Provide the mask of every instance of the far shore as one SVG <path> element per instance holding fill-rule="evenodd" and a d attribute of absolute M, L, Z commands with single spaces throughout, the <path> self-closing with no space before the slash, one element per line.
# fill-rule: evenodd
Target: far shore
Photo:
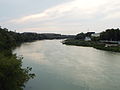
<path fill-rule="evenodd" d="M 87 47 L 92 47 L 97 49 L 109 51 L 116 52 L 120 52 L 120 45 L 114 46 L 105 46 L 108 45 L 106 44 L 99 41 L 88 41 L 78 40 L 72 39 L 68 39 L 66 40 L 65 40 L 61 43 L 68 45 L 82 46 Z M 108 44 L 109 45 L 111 44 Z"/>

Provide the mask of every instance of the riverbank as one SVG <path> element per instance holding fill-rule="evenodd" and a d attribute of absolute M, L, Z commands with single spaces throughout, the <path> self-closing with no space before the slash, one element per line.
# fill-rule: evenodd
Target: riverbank
<path fill-rule="evenodd" d="M 28 68 L 22 68 L 22 57 L 18 57 L 14 54 L 12 54 L 12 50 L 24 43 L 27 42 L 32 42 L 38 40 L 46 40 L 59 39 L 72 38 L 75 36 L 73 35 L 64 35 L 52 33 L 42 33 L 44 34 L 37 33 L 33 33 L 29 32 L 19 33 L 12 31 L 10 31 L 6 28 L 4 28 L 0 27 L 0 90 L 23 90 L 24 85 L 29 79 L 34 77 L 35 75 L 30 73 L 31 69 L 32 68 L 26 67 Z"/>
<path fill-rule="evenodd" d="M 32 68 L 30 68 L 26 66 L 26 68 L 22 68 L 22 61 L 23 57 L 17 57 L 15 53 L 14 55 L 12 52 L 12 49 L 23 43 L 26 38 L 22 39 L 20 34 L 15 32 L 9 31 L 8 30 L 4 28 L 5 29 L 0 28 L 0 90 L 23 90 L 23 89 L 25 86 L 25 84 L 27 81 L 35 76 L 35 74 L 30 73 L 30 72 Z"/>
<path fill-rule="evenodd" d="M 119 90 L 120 86 L 119 84 L 120 82 L 120 71 L 119 73 L 120 67 L 120 53 L 115 53 L 101 50 L 97 50 L 93 48 L 89 47 L 84 47 L 86 48 L 75 46 L 68 46 L 61 44 L 61 40 L 43 40 L 34 42 L 31 43 L 23 44 L 19 47 L 14 50 L 14 53 L 17 53 L 17 55 L 23 55 L 23 65 L 24 67 L 29 65 L 33 67 L 32 73 L 33 71 L 36 75 L 35 79 L 29 80 L 26 84 L 26 86 L 24 90 L 100 90 L 98 89 L 105 90 Z"/>
<path fill-rule="evenodd" d="M 115 46 L 105 47 L 105 45 L 107 44 L 96 41 L 86 41 L 73 39 L 68 39 L 66 40 L 65 40 L 61 43 L 68 45 L 82 46 L 88 47 L 92 47 L 97 49 L 109 51 L 116 52 L 120 52 L 120 46 Z"/>

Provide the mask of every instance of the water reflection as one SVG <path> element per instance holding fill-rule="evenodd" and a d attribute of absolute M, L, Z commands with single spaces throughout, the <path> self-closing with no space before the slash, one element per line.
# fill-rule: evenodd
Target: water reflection
<path fill-rule="evenodd" d="M 84 47 L 70 46 L 62 45 L 60 40 L 47 40 L 45 41 L 38 41 L 36 42 L 23 44 L 20 48 L 18 48 L 13 52 L 16 52 L 18 56 L 19 55 L 23 55 L 24 59 L 23 60 L 23 66 L 29 66 L 33 67 L 33 72 L 37 73 L 36 74 L 36 78 L 34 80 L 30 80 L 27 84 L 27 86 L 24 90 L 119 90 L 120 86 L 120 71 L 119 73 L 120 67 L 120 62 L 119 57 L 120 59 L 120 54 L 118 53 L 109 52 L 95 49 L 93 48 L 88 47 Z"/>

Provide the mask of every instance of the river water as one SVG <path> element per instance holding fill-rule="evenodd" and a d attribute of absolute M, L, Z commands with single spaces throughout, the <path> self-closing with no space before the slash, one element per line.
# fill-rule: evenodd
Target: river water
<path fill-rule="evenodd" d="M 63 40 L 44 40 L 42 41 L 38 41 L 30 43 L 25 43 L 18 47 L 12 52 L 17 53 L 18 56 L 23 56 L 23 67 L 27 67 L 28 66 L 33 68 L 32 71 L 36 74 L 35 78 L 28 81 L 24 90 L 120 90 L 120 53 L 117 53 L 99 50 L 90 47 L 70 46 L 63 45 L 61 42 Z"/>

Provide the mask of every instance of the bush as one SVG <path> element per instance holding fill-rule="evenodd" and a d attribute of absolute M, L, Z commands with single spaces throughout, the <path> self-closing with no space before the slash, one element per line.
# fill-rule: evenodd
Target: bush
<path fill-rule="evenodd" d="M 22 64 L 22 60 L 21 62 L 22 58 L 21 57 L 17 58 L 16 55 L 8 56 L 6 57 L 5 53 L 0 53 L 0 90 L 22 90 L 26 81 L 30 80 L 29 79 L 34 77 L 34 74 L 30 74 L 29 71 L 32 69 L 30 68 L 24 68 L 26 69 L 21 68 Z"/>

